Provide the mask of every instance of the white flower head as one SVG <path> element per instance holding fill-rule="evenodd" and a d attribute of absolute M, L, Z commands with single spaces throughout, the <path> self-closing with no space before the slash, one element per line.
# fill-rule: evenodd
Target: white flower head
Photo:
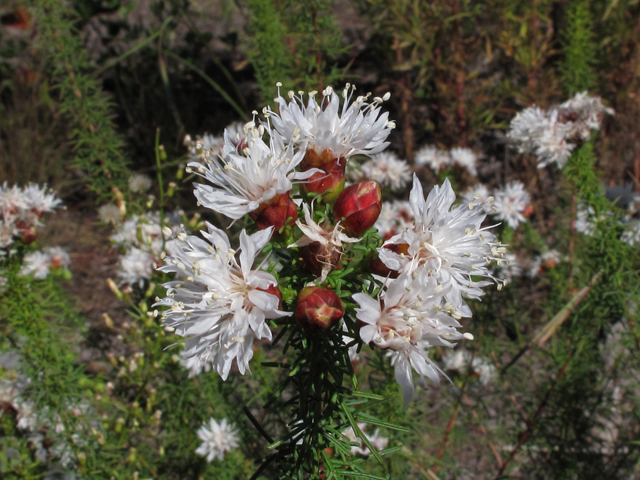
<path fill-rule="evenodd" d="M 32 183 L 23 188 L 23 193 L 27 208 L 35 211 L 39 214 L 47 212 L 51 212 L 61 204 L 63 201 L 57 198 L 55 192 L 49 190 L 46 184 L 42 187 Z"/>
<path fill-rule="evenodd" d="M 380 259 L 391 270 L 402 272 L 412 272 L 419 268 L 424 268 L 442 284 L 448 288 L 447 299 L 456 309 L 461 309 L 463 315 L 470 315 L 469 309 L 462 297 L 476 299 L 484 294 L 481 288 L 488 285 L 493 281 L 499 283 L 488 268 L 491 262 L 500 259 L 506 251 L 487 227 L 482 228 L 482 223 L 485 219 L 484 204 L 473 202 L 452 208 L 456 196 L 447 178 L 441 187 L 435 186 L 425 200 L 422 187 L 416 175 L 410 197 L 410 201 L 415 219 L 413 228 L 392 237 L 378 251 Z M 407 253 L 396 253 L 384 247 L 385 245 L 407 245 Z M 474 277 L 486 277 L 490 281 L 475 281 Z"/>
<path fill-rule="evenodd" d="M 150 189 L 152 184 L 151 179 L 147 175 L 136 173 L 130 177 L 128 182 L 129 188 L 133 193 L 137 193 L 144 192 Z"/>
<path fill-rule="evenodd" d="M 33 275 L 34 278 L 39 279 L 43 279 L 47 277 L 50 271 L 51 263 L 51 259 L 50 255 L 42 251 L 37 251 L 26 254 L 24 257 L 22 266 L 19 273 L 20 276 L 26 276 Z"/>
<path fill-rule="evenodd" d="M 417 166 L 428 166 L 436 173 L 451 166 L 452 164 L 452 159 L 448 151 L 439 149 L 434 146 L 428 145 L 419 149 L 416 153 L 414 161 Z"/>
<path fill-rule="evenodd" d="M 382 187 L 388 187 L 393 191 L 398 191 L 404 189 L 411 179 L 411 172 L 409 164 L 405 160 L 401 160 L 395 153 L 385 151 L 377 154 L 373 155 L 371 159 L 363 164 L 361 168 L 364 178 L 370 180 L 374 180 L 379 183 Z"/>
<path fill-rule="evenodd" d="M 294 181 L 307 179 L 320 170 L 312 169 L 302 173 L 294 170 L 304 158 L 304 151 L 294 152 L 293 145 L 285 146 L 277 133 L 269 131 L 271 142 L 267 143 L 262 139 L 266 128 L 262 125 L 256 127 L 253 121 L 245 126 L 248 133 L 244 150 L 240 154 L 236 148 L 229 148 L 223 156 L 205 155 L 205 165 L 190 162 L 189 166 L 212 185 L 196 184 L 194 193 L 200 204 L 235 220 L 255 210 L 262 204 L 281 194 L 292 191 Z"/>
<path fill-rule="evenodd" d="M 131 247 L 124 255 L 120 257 L 118 268 L 118 276 L 121 280 L 120 284 L 137 285 L 142 288 L 145 281 L 151 278 L 153 270 L 154 257 L 149 253 L 135 247 Z"/>
<path fill-rule="evenodd" d="M 215 459 L 223 460 L 225 453 L 239 446 L 239 438 L 234 425 L 228 423 L 226 419 L 222 419 L 219 424 L 214 418 L 210 418 L 208 422 L 205 422 L 197 432 L 198 437 L 203 443 L 194 451 L 201 456 L 206 457 L 208 463 Z"/>
<path fill-rule="evenodd" d="M 98 209 L 98 213 L 100 220 L 104 223 L 109 223 L 115 225 L 119 223 L 121 219 L 121 213 L 119 208 L 114 204 L 104 204 Z"/>
<path fill-rule="evenodd" d="M 604 106 L 599 97 L 590 97 L 585 91 L 576 95 L 570 100 L 552 109 L 545 111 L 537 107 L 530 107 L 519 113 L 511 122 L 510 130 L 507 135 L 514 143 L 521 153 L 529 153 L 537 156 L 539 169 L 554 161 L 560 169 L 565 165 L 576 145 L 575 141 L 585 141 L 589 139 L 591 130 L 598 130 L 604 114 L 614 115 L 613 110 Z"/>
<path fill-rule="evenodd" d="M 495 191 L 495 200 L 492 208 L 493 212 L 498 219 L 507 223 L 512 229 L 516 229 L 519 224 L 526 221 L 524 214 L 527 208 L 531 203 L 530 194 L 526 191 L 523 183 L 518 181 L 512 181 L 503 187 Z"/>
<path fill-rule="evenodd" d="M 438 283 L 434 277 L 429 275 L 425 269 L 420 269 L 410 273 L 404 273 L 395 280 L 389 282 L 379 299 L 375 299 L 364 293 L 353 294 L 353 298 L 360 308 L 356 308 L 356 318 L 364 324 L 360 329 L 360 335 L 364 343 L 383 349 L 392 351 L 392 363 L 395 368 L 395 377 L 402 389 L 405 407 L 413 396 L 415 391 L 412 376 L 412 367 L 418 373 L 424 385 L 426 377 L 438 385 L 440 370 L 427 355 L 425 349 L 432 346 L 442 346 L 453 347 L 456 341 L 466 337 L 456 329 L 462 327 L 457 320 L 465 315 L 444 299 L 448 290 Z"/>
<path fill-rule="evenodd" d="M 342 93 L 343 103 L 341 109 L 339 95 L 330 87 L 324 88 L 320 102 L 316 101 L 317 92 L 309 92 L 306 107 L 301 93 L 297 97 L 294 92 L 289 92 L 289 103 L 282 97 L 278 87 L 278 96 L 275 100 L 278 104 L 278 112 L 266 111 L 275 129 L 288 142 L 296 145 L 305 144 L 307 149 L 313 149 L 319 154 L 326 150 L 331 150 L 336 158 L 347 158 L 356 154 L 371 155 L 382 151 L 389 144 L 386 140 L 390 132 L 396 125 L 388 120 L 388 112 L 381 113 L 380 105 L 390 97 L 388 93 L 383 98 L 375 97 L 372 102 L 368 101 L 370 94 L 359 96 L 352 102 L 352 97 L 355 87 L 348 83 Z"/>
<path fill-rule="evenodd" d="M 291 315 L 278 309 L 279 300 L 276 296 L 266 292 L 268 288 L 277 284 L 275 277 L 269 273 L 252 267 L 256 257 L 268 243 L 273 229 L 269 228 L 249 235 L 243 230 L 240 235 L 240 254 L 236 259 L 236 251 L 231 248 L 227 235 L 221 230 L 207 223 L 208 232 L 202 232 L 206 240 L 180 233 L 171 254 L 166 257 L 164 265 L 158 270 L 168 273 L 175 273 L 179 279 L 165 284 L 168 296 L 155 304 L 170 307 L 162 313 L 165 326 L 173 327 L 178 335 L 186 337 L 185 357 L 199 356 L 202 362 L 211 361 L 215 369 L 225 381 L 235 358 L 240 372 L 244 374 L 253 355 L 252 345 L 254 337 L 271 339 L 271 332 L 266 320 Z"/>
<path fill-rule="evenodd" d="M 471 150 L 467 148 L 458 147 L 451 149 L 449 153 L 451 158 L 452 163 L 464 168 L 473 176 L 477 176 L 477 169 L 476 165 L 477 159 L 477 155 Z"/>

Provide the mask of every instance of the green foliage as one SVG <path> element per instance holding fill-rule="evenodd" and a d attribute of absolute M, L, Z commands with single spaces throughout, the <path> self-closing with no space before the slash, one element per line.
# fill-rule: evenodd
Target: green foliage
<path fill-rule="evenodd" d="M 563 61 L 561 65 L 561 73 L 566 93 L 572 95 L 593 88 L 595 82 L 595 78 L 593 70 L 596 53 L 593 30 L 594 24 L 590 9 L 592 4 L 587 0 L 572 0 L 568 6 L 567 23 L 564 36 Z"/>
<path fill-rule="evenodd" d="M 39 28 L 41 54 L 49 60 L 48 67 L 55 82 L 58 96 L 58 109 L 67 119 L 70 125 L 71 137 L 74 153 L 73 166 L 81 171 L 87 187 L 101 198 L 110 198 L 113 185 L 123 190 L 129 176 L 128 161 L 123 150 L 124 143 L 115 130 L 113 124 L 112 102 L 102 90 L 101 82 L 93 75 L 94 68 L 76 32 L 74 12 L 68 9 L 66 2 L 59 0 L 39 0 L 33 5 Z"/>
<path fill-rule="evenodd" d="M 331 0 L 310 0 L 277 2 L 273 0 L 248 0 L 248 7 L 251 14 L 249 29 L 251 40 L 251 47 L 249 57 L 256 71 L 256 79 L 264 102 L 271 103 L 276 83 L 281 82 L 285 92 L 291 90 L 322 90 L 325 86 L 334 85 L 342 75 L 336 64 L 336 56 L 343 51 L 340 41 L 340 34 L 331 11 L 333 3 Z"/>

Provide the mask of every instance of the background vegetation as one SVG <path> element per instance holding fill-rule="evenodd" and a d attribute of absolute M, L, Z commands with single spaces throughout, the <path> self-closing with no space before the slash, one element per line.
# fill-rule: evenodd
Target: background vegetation
<path fill-rule="evenodd" d="M 114 294 L 104 280 L 115 275 L 117 256 L 108 243 L 109 228 L 98 224 L 96 206 L 123 199 L 132 213 L 146 210 L 148 201 L 130 193 L 127 184 L 132 171 L 159 177 L 153 207 L 182 208 L 189 217 L 198 212 L 190 192 L 191 179 L 182 177 L 186 134 L 216 133 L 274 100 L 276 82 L 296 91 L 355 83 L 359 92 L 392 93 L 386 105 L 398 127 L 392 134 L 390 148 L 411 162 L 421 145 L 467 146 L 483 154 L 477 179 L 493 188 L 515 178 L 524 182 L 532 197 L 534 214 L 519 232 L 499 226 L 502 238 L 516 253 L 533 256 L 555 247 L 568 258 L 536 279 L 524 277 L 474 303 L 474 321 L 465 327 L 477 340 L 467 346 L 473 356 L 489 359 L 500 374 L 485 385 L 470 368 L 452 376 L 459 393 L 445 386 L 422 391 L 406 411 L 386 358 L 374 355 L 358 369 L 359 389 L 379 393 L 387 402 L 371 402 L 370 412 L 408 431 L 382 430 L 399 449 L 379 465 L 372 459 L 362 464 L 366 473 L 394 478 L 551 478 L 566 479 L 639 478 L 640 404 L 640 332 L 636 309 L 640 291 L 638 250 L 621 243 L 614 218 L 622 216 L 620 192 L 640 191 L 640 6 L 636 0 L 493 0 L 487 1 L 329 0 L 37 0 L 4 2 L 0 11 L 0 181 L 49 183 L 64 198 L 67 210 L 50 219 L 38 242 L 63 244 L 71 251 L 73 278 L 28 282 L 16 276 L 18 265 L 9 265 L 10 289 L 0 294 L 0 353 L 19 352 L 19 367 L 3 367 L 0 376 L 9 377 L 17 370 L 32 380 L 26 392 L 39 409 L 67 426 L 63 432 L 44 432 L 53 441 L 65 441 L 78 462 L 39 461 L 31 441 L 17 429 L 15 413 L 5 408 L 0 420 L 0 476 L 7 479 L 64 478 L 250 478 L 269 453 L 250 416 L 273 433 L 285 428 L 286 409 L 262 409 L 280 380 L 279 370 L 259 365 L 278 358 L 279 349 L 261 345 L 252 364 L 253 376 L 231 375 L 226 383 L 211 372 L 190 380 L 175 359 L 174 338 L 147 314 L 160 287 Z M 536 168 L 535 159 L 515 153 L 503 136 L 512 118 L 527 105 L 552 106 L 585 89 L 616 110 L 597 136 L 576 150 L 565 170 Z M 240 429 L 242 447 L 211 464 L 195 454 L 198 426 L 210 417 L 231 419 Z M 575 213 L 578 202 L 612 214 L 590 238 L 575 232 Z M 466 172 L 449 172 L 459 191 L 476 182 Z M 442 180 L 429 169 L 415 169 L 426 186 Z M 21 8 L 27 18 L 23 29 L 11 15 Z M 71 413 L 70 405 L 87 404 L 80 419 Z M 156 161 L 157 134 L 166 154 Z M 275 470 L 266 468 L 261 478 L 275 478 Z"/>

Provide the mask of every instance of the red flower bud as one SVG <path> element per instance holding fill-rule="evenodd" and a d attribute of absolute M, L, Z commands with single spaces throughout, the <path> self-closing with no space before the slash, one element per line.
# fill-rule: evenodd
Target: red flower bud
<path fill-rule="evenodd" d="M 534 207 L 531 205 L 527 205 L 523 213 L 523 215 L 525 218 L 529 218 L 534 212 Z"/>
<path fill-rule="evenodd" d="M 334 205 L 333 209 L 336 221 L 340 221 L 344 217 L 343 225 L 347 235 L 359 235 L 363 233 L 374 225 L 378 218 L 382 207 L 382 193 L 379 184 L 374 181 L 365 181 L 348 187 L 341 192 Z"/>
<path fill-rule="evenodd" d="M 21 234 L 21 239 L 23 243 L 28 245 L 34 242 L 37 238 L 37 232 L 35 228 L 36 227 L 30 227 L 27 229 L 22 231 Z"/>
<path fill-rule="evenodd" d="M 344 313 L 344 307 L 339 297 L 332 291 L 323 288 L 311 286 L 303 288 L 298 295 L 295 317 L 299 324 L 306 329 L 312 332 L 318 333 L 323 332 L 336 325 Z"/>
<path fill-rule="evenodd" d="M 274 235 L 277 235 L 278 231 L 284 226 L 288 218 L 291 218 L 288 224 L 293 225 L 297 217 L 297 205 L 289 198 L 289 193 L 285 193 L 274 196 L 271 200 L 261 204 L 256 210 L 249 213 L 250 217 L 254 220 L 258 228 L 262 230 L 274 226 Z"/>
<path fill-rule="evenodd" d="M 336 158 L 331 150 L 327 149 L 323 151 L 320 155 L 313 149 L 308 149 L 300 166 L 303 172 L 314 168 L 318 168 L 324 171 L 324 174 L 319 172 L 312 175 L 307 182 L 301 184 L 302 189 L 308 193 L 324 194 L 323 199 L 327 202 L 333 202 L 344 188 L 345 178 L 346 158 L 340 157 Z"/>
<path fill-rule="evenodd" d="M 389 269 L 376 255 L 375 259 L 371 260 L 370 265 L 371 272 L 377 275 L 384 276 L 382 277 L 396 278 L 399 276 L 399 272 L 394 270 Z M 384 248 L 390 250 L 395 253 L 400 254 L 405 254 L 408 252 L 409 244 L 390 244 L 383 247 Z"/>

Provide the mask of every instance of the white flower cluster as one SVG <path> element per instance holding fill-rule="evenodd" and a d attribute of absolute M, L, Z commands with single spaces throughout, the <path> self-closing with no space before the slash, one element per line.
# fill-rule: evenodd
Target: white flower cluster
<path fill-rule="evenodd" d="M 525 222 L 531 206 L 531 198 L 529 194 L 522 183 L 518 181 L 511 181 L 501 188 L 496 189 L 492 197 L 489 190 L 484 184 L 478 184 L 470 188 L 463 193 L 462 197 L 466 203 L 481 202 L 485 205 L 485 212 L 496 216 L 498 220 L 505 222 L 513 229 L 517 228 L 519 224 Z"/>
<path fill-rule="evenodd" d="M 67 441 L 62 439 L 62 433 L 66 431 L 65 423 L 57 412 L 50 412 L 48 406 L 39 410 L 34 402 L 25 396 L 25 390 L 31 384 L 31 380 L 18 372 L 20 356 L 12 352 L 0 353 L 0 365 L 2 373 L 0 377 L 0 405 L 4 405 L 0 413 L 12 410 L 16 412 L 17 428 L 26 434 L 30 443 L 34 446 L 36 458 L 43 463 L 50 457 L 55 458 L 61 466 L 69 467 L 76 461 L 75 450 Z M 88 446 L 81 435 L 83 429 L 89 429 L 97 435 L 101 435 L 100 428 L 97 422 L 83 423 L 79 421 L 74 423 L 76 431 L 70 435 L 71 441 L 85 448 Z M 91 406 L 85 402 L 75 404 L 67 402 L 65 408 L 75 417 L 82 420 L 90 418 L 93 412 Z"/>
<path fill-rule="evenodd" d="M 409 198 L 414 218 L 413 227 L 390 237 L 378 251 L 380 259 L 389 270 L 397 272 L 399 278 L 385 281 L 385 288 L 376 300 L 365 293 L 354 294 L 353 298 L 360 306 L 356 309 L 357 317 L 364 325 L 360 330 L 361 340 L 372 346 L 392 351 L 392 363 L 395 368 L 395 376 L 402 389 L 406 404 L 414 394 L 412 368 L 417 371 L 423 383 L 426 377 L 438 384 L 440 370 L 426 354 L 426 348 L 437 345 L 452 347 L 457 340 L 474 337 L 458 332 L 460 318 L 471 317 L 471 311 L 464 299 L 478 299 L 484 294 L 481 288 L 495 282 L 502 286 L 489 269 L 490 262 L 502 259 L 506 250 L 482 224 L 486 217 L 485 204 L 476 201 L 452 208 L 456 197 L 447 179 L 442 187 L 435 186 L 425 200 L 421 184 L 414 175 L 414 184 Z"/>
<path fill-rule="evenodd" d="M 61 204 L 61 200 L 56 197 L 55 193 L 49 190 L 46 185 L 29 184 L 22 189 L 16 185 L 9 187 L 6 181 L 0 187 L 0 259 L 10 252 L 6 249 L 11 246 L 16 239 L 20 238 L 26 243 L 34 242 L 36 235 L 35 229 L 41 225 L 40 219 L 44 213 L 51 212 Z"/>
<path fill-rule="evenodd" d="M 129 188 L 132 193 L 141 193 L 146 191 L 150 189 L 152 185 L 151 179 L 147 175 L 141 174 L 133 174 L 129 179 L 128 184 Z"/>
<path fill-rule="evenodd" d="M 555 161 L 559 168 L 563 168 L 578 142 L 588 140 L 592 130 L 598 130 L 604 114 L 614 115 L 614 111 L 610 108 L 605 107 L 599 97 L 590 97 L 587 92 L 582 92 L 560 105 L 545 111 L 537 107 L 530 107 L 521 112 L 513 119 L 507 136 L 514 142 L 520 152 L 535 155 L 538 160 L 538 167 L 541 168 Z"/>
<path fill-rule="evenodd" d="M 221 230 L 207 223 L 208 233 L 202 232 L 207 241 L 182 233 L 178 234 L 173 251 L 165 260 L 165 265 L 158 270 L 174 273 L 181 279 L 166 283 L 167 297 L 155 304 L 170 307 L 163 314 L 165 325 L 175 328 L 177 334 L 187 338 L 184 357 L 198 356 L 203 362 L 210 362 L 223 379 L 227 377 L 235 359 L 240 373 L 244 374 L 253 355 L 253 339 L 272 338 L 271 331 L 265 320 L 291 315 L 279 310 L 279 299 L 267 291 L 278 284 L 272 274 L 258 269 L 252 270 L 256 257 L 269 241 L 273 229 L 262 230 L 250 236 L 243 230 L 240 235 L 239 259 L 231 247 L 227 235 Z"/>
<path fill-rule="evenodd" d="M 118 275 L 122 284 L 143 286 L 145 281 L 149 280 L 152 276 L 154 263 L 159 263 L 163 252 L 163 241 L 165 250 L 170 251 L 174 242 L 169 237 L 180 230 L 181 218 L 179 212 L 173 212 L 165 217 L 165 226 L 161 226 L 160 215 L 157 211 L 141 215 L 135 215 L 121 224 L 117 224 L 116 232 L 111 236 L 112 242 L 124 252 L 119 261 Z"/>
<path fill-rule="evenodd" d="M 349 168 L 348 173 L 349 178 L 352 182 L 356 182 L 368 179 L 377 181 L 383 187 L 387 187 L 393 191 L 401 191 L 408 185 L 411 180 L 411 170 L 407 161 L 400 159 L 395 153 L 386 151 L 370 156 L 372 157 L 361 165 L 358 165 L 352 162 L 348 163 Z"/>
<path fill-rule="evenodd" d="M 388 145 L 386 138 L 395 125 L 387 120 L 389 114 L 381 112 L 380 105 L 388 96 L 368 101 L 369 95 L 351 98 L 355 87 L 347 85 L 342 94 L 344 101 L 341 109 L 339 96 L 330 86 L 324 90 L 320 99 L 316 100 L 317 92 L 310 92 L 305 106 L 302 96 L 289 91 L 289 103 L 278 93 L 278 111 L 263 110 L 265 121 L 252 121 L 243 126 L 241 131 L 225 131 L 223 143 L 207 136 L 193 142 L 187 138 L 192 160 L 187 169 L 203 177 L 207 184 L 195 184 L 195 193 L 199 204 L 234 220 L 249 214 L 253 219 L 270 207 L 284 206 L 286 220 L 289 208 L 298 209 L 289 197 L 296 183 L 308 182 L 313 175 L 325 175 L 326 171 L 318 168 L 302 168 L 301 163 L 309 151 L 335 160 L 344 167 L 347 158 L 355 154 L 371 155 L 380 152 Z M 175 273 L 179 280 L 166 283 L 167 297 L 158 301 L 156 305 L 170 307 L 163 314 L 165 325 L 174 328 L 177 334 L 186 337 L 184 359 L 198 358 L 189 366 L 193 373 L 209 365 L 226 380 L 234 359 L 241 374 L 248 372 L 254 338 L 271 340 L 271 332 L 266 320 L 292 315 L 279 309 L 276 277 L 253 264 L 275 231 L 274 223 L 251 235 L 242 230 L 239 238 L 240 248 L 233 249 L 226 233 L 207 223 L 208 232 L 202 232 L 206 240 L 180 232 L 160 271 Z M 300 246 L 313 241 L 325 242 L 331 248 L 340 249 L 343 242 L 350 241 L 338 224 L 328 233 L 313 221 L 311 210 L 305 203 L 305 223 L 297 222 L 305 235 L 293 246 Z"/>
<path fill-rule="evenodd" d="M 50 247 L 42 251 L 37 251 L 26 254 L 23 260 L 23 264 L 19 273 L 22 276 L 32 276 L 37 279 L 43 279 L 47 277 L 51 271 L 60 270 L 68 270 L 70 263 L 70 256 L 62 247 Z"/>
<path fill-rule="evenodd" d="M 234 425 L 228 423 L 227 419 L 223 419 L 219 424 L 214 418 L 210 418 L 209 421 L 204 423 L 197 432 L 198 437 L 203 443 L 194 451 L 201 456 L 206 457 L 208 463 L 215 459 L 223 461 L 225 453 L 239 446 L 239 438 Z"/>
<path fill-rule="evenodd" d="M 455 166 L 465 169 L 473 176 L 477 176 L 477 169 L 476 165 L 478 157 L 473 151 L 467 148 L 458 147 L 454 148 L 449 151 L 441 149 L 430 145 L 426 145 L 417 151 L 415 157 L 415 164 L 420 167 L 427 166 L 431 168 L 436 174 L 443 170 Z"/>
<path fill-rule="evenodd" d="M 389 439 L 387 437 L 383 437 L 377 428 L 371 435 L 366 432 L 367 427 L 367 423 L 358 422 L 358 426 L 367 439 L 377 452 L 383 450 L 387 447 Z M 343 433 L 350 441 L 358 445 L 351 445 L 351 454 L 355 456 L 356 455 L 369 456 L 371 452 L 362 439 L 356 435 L 352 428 L 348 427 Z"/>

